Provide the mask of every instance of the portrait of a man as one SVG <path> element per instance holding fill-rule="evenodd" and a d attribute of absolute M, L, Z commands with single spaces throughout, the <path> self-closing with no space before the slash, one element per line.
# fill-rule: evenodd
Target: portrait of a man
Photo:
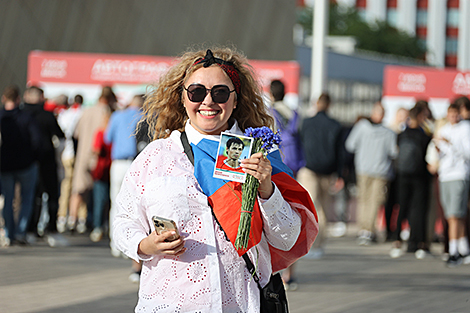
<path fill-rule="evenodd" d="M 218 161 L 217 168 L 219 169 L 240 172 L 244 172 L 240 166 L 240 158 L 242 154 L 244 147 L 244 143 L 240 138 L 236 137 L 232 137 L 227 140 L 225 149 L 227 156 L 222 156 L 224 155 L 219 156 Z"/>
<path fill-rule="evenodd" d="M 219 146 L 215 169 L 214 172 L 214 177 L 242 182 L 244 182 L 246 175 L 241 166 L 241 160 L 245 158 L 249 157 L 251 150 L 252 138 L 241 136 L 236 136 L 226 133 L 221 135 L 221 139 Z"/>

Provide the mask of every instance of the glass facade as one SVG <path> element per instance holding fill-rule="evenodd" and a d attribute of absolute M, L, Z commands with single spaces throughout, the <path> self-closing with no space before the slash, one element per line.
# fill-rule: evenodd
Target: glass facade
<path fill-rule="evenodd" d="M 459 22 L 460 18 L 467 17 L 460 14 L 462 1 L 470 1 L 470 0 L 437 0 L 440 1 L 445 2 L 445 21 L 445 25 L 439 25 L 445 27 L 445 42 L 438 45 L 440 46 L 435 48 L 445 53 L 446 65 L 455 67 L 458 50 L 458 39 L 459 33 L 465 30 L 459 30 Z M 416 0 L 416 35 L 421 46 L 426 47 L 427 39 L 429 35 L 428 22 L 430 16 L 428 12 L 430 4 L 429 5 L 430 0 Z M 398 19 L 401 13 L 397 8 L 397 0 L 387 0 L 387 4 L 386 21 L 391 27 L 400 28 L 398 24 Z M 366 12 L 369 0 L 356 0 L 356 7 L 358 10 L 361 17 L 365 19 Z M 443 30 L 441 29 L 437 32 L 438 37 L 441 36 Z M 444 14 L 444 12 L 433 12 L 438 15 Z M 431 36 L 437 36 L 434 32 Z M 444 9 L 444 6 L 438 6 L 443 9 Z M 440 19 L 439 23 L 444 22 Z M 443 39 L 439 39 L 439 43 Z M 370 0 L 371 2 L 376 0 Z"/>
<path fill-rule="evenodd" d="M 458 46 L 458 39 L 456 38 L 448 37 L 446 38 L 445 51 L 447 55 L 455 55 L 457 54 Z"/>
<path fill-rule="evenodd" d="M 397 10 L 394 8 L 388 8 L 387 13 L 387 14 L 386 18 L 389 25 L 396 28 L 397 26 Z"/>
<path fill-rule="evenodd" d="M 457 8 L 449 8 L 447 12 L 447 27 L 454 28 L 458 28 L 459 24 L 459 9 Z"/>
<path fill-rule="evenodd" d="M 428 14 L 427 9 L 418 9 L 417 12 L 417 16 L 416 21 L 417 27 L 427 27 L 427 22 Z"/>
<path fill-rule="evenodd" d="M 362 8 L 358 8 L 358 14 L 361 19 L 366 20 L 366 10 Z"/>

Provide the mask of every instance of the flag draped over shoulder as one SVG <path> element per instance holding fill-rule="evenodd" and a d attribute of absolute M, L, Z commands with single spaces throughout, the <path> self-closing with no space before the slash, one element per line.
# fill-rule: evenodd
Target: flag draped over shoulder
<path fill-rule="evenodd" d="M 194 156 L 194 174 L 204 192 L 207 196 L 215 217 L 229 240 L 234 245 L 238 230 L 242 200 L 242 192 L 241 183 L 228 181 L 213 177 L 214 166 L 216 161 L 218 142 L 203 138 L 197 145 L 191 144 Z M 288 251 L 283 251 L 270 246 L 273 273 L 287 267 L 308 252 L 318 233 L 318 217 L 310 196 L 306 190 L 293 178 L 290 169 L 282 162 L 280 154 L 277 150 L 267 155 L 273 168 L 272 180 L 280 191 L 286 201 L 300 214 L 302 221 L 301 232 L 293 248 Z M 263 222 L 258 201 L 256 200 L 252 216 L 250 237 L 247 249 L 238 249 L 237 251 L 240 256 L 260 242 L 263 229 Z"/>

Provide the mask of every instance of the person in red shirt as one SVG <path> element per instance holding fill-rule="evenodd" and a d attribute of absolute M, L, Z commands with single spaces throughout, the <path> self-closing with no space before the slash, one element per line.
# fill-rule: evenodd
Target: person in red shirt
<path fill-rule="evenodd" d="M 104 131 L 108 122 L 108 117 L 105 117 L 104 126 L 100 128 L 96 131 L 92 147 L 93 151 L 97 156 L 97 161 L 96 166 L 91 173 L 94 182 L 93 187 L 93 224 L 94 228 L 90 235 L 90 239 L 94 242 L 97 242 L 101 240 L 103 234 L 102 225 L 102 218 L 104 210 L 109 204 L 109 191 L 110 177 L 111 155 L 111 144 L 107 144 L 104 140 Z"/>

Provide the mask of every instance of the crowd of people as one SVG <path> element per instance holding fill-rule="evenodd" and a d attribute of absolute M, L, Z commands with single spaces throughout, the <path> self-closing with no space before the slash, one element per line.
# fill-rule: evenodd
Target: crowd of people
<path fill-rule="evenodd" d="M 420 99 L 410 110 L 398 109 L 394 123 L 389 127 L 394 130 L 396 150 L 387 157 L 390 161 L 391 170 L 387 182 L 385 196 L 375 208 L 375 216 L 379 205 L 384 207 L 387 235 L 386 239 L 392 242 L 390 253 L 391 258 L 400 258 L 404 252 L 414 253 L 417 259 L 425 258 L 430 252 L 430 246 L 433 241 L 442 242 L 444 247 L 443 257 L 448 267 L 455 267 L 463 263 L 470 264 L 470 254 L 468 240 L 468 195 L 470 190 L 468 183 L 470 172 L 470 126 L 468 113 L 470 106 L 470 100 L 463 96 L 452 101 L 447 110 L 447 116 L 436 121 L 427 102 Z M 401 244 L 407 240 L 406 248 Z"/>
<path fill-rule="evenodd" d="M 267 283 L 274 269 L 283 269 L 282 278 L 287 289 L 296 290 L 294 265 L 307 246 L 297 247 L 296 239 L 308 233 L 314 241 L 310 254 L 319 259 L 324 253 L 328 216 L 335 216 L 337 236 L 343 235 L 351 216 L 348 210 L 352 184 L 356 187 L 357 209 L 357 244 L 367 246 L 378 240 L 377 218 L 380 208 L 384 210 L 387 240 L 391 242 L 390 257 L 399 259 L 406 251 L 421 259 L 430 253 L 430 243 L 437 238 L 443 243 L 446 266 L 453 267 L 470 263 L 468 205 L 470 166 L 470 99 L 461 97 L 452 102 L 444 119 L 435 120 L 427 102 L 420 100 L 410 109 L 400 108 L 392 125 L 383 125 L 384 107 L 379 103 L 374 104 L 369 116 L 359 117 L 354 125 L 343 125 L 328 115 L 331 97 L 325 92 L 312 104 L 316 112 L 314 116 L 302 119 L 299 113 L 284 103 L 285 86 L 281 80 L 272 81 L 270 106 L 265 106 L 261 93 L 243 57 L 231 51 L 221 49 L 215 58 L 211 50 L 187 53 L 147 96 L 137 95 L 123 108 L 117 106 L 118 100 L 111 87 L 104 87 L 96 104 L 88 108 L 82 108 L 83 98 L 77 94 L 70 103 L 65 95 L 46 102 L 43 90 L 35 86 L 28 87 L 21 98 L 19 88 L 8 86 L 2 93 L 0 174 L 1 192 L 4 197 L 4 246 L 30 244 L 42 236 L 51 247 L 68 244 L 61 234 L 67 231 L 82 234 L 89 230 L 90 240 L 98 242 L 108 230 L 111 252 L 116 258 L 124 254 L 132 259 L 131 281 L 139 281 L 143 270 L 145 279 L 138 306 L 142 308 L 167 292 L 168 279 L 184 286 L 188 279 L 199 288 L 193 295 L 212 302 L 202 292 L 213 283 L 198 274 L 208 271 L 209 261 L 218 265 L 225 288 L 220 301 L 232 308 L 257 308 L 258 304 L 249 297 L 260 285 L 250 281 L 249 267 L 230 243 L 230 224 L 226 222 L 227 198 L 217 198 L 217 181 L 207 177 L 207 154 L 224 130 L 240 135 L 245 128 L 267 126 L 281 130 L 280 162 L 274 154 L 253 156 L 231 165 L 255 176 L 261 182 L 258 192 L 259 206 L 254 226 L 264 229 L 252 246 L 259 254 L 245 250 L 247 258 L 261 260 L 257 273 L 263 283 Z M 166 214 L 177 221 L 181 236 L 170 242 L 165 241 L 172 234 L 155 234 L 150 218 L 154 215 Z M 161 280 L 159 292 L 148 280 L 166 270 L 173 271 L 174 276 Z M 287 192 L 293 186 L 309 199 L 291 199 Z M 244 285 L 232 276 L 234 266 L 246 275 Z M 272 256 L 273 250 L 289 260 L 281 265 Z M 288 173 L 283 179 L 295 178 L 289 186 L 275 175 Z M 214 254 L 199 244 L 206 241 L 216 249 Z M 243 147 L 243 143 L 229 142 L 226 149 Z M 442 223 L 444 231 L 436 234 L 436 220 Z M 182 146 L 189 159 L 182 158 Z M 193 169 L 189 162 L 194 151 Z M 194 266 L 194 270 L 185 267 L 188 262 Z M 190 142 L 187 150 L 183 137 Z M 154 132 L 150 139 L 148 129 Z"/>
<path fill-rule="evenodd" d="M 354 218 L 358 228 L 357 245 L 367 246 L 377 242 L 382 234 L 380 227 L 384 223 L 385 241 L 391 242 L 390 257 L 399 258 L 405 253 L 414 253 L 417 259 L 422 259 L 429 255 L 431 242 L 437 242 L 443 246 L 442 258 L 450 268 L 470 263 L 468 203 L 470 167 L 470 100 L 464 96 L 454 99 L 449 107 L 447 116 L 436 121 L 427 102 L 419 99 L 410 110 L 402 107 L 397 110 L 395 119 L 389 126 L 383 123 L 385 111 L 380 102 L 373 105 L 369 116 L 359 116 L 353 125 L 343 125 L 328 115 L 331 99 L 325 92 L 313 104 L 314 116 L 299 120 L 298 113 L 283 103 L 284 87 L 281 81 L 273 81 L 271 85 L 271 109 L 276 119 L 276 127 L 281 130 L 283 155 L 285 163 L 291 167 L 297 180 L 308 190 L 315 204 L 319 217 L 320 231 L 309 254 L 310 258 L 322 258 L 327 230 L 332 237 L 344 236 L 348 223 Z M 286 289 L 296 290 L 297 286 L 292 264 L 283 274 Z M 350 200 L 354 194 L 356 199 L 356 215 L 351 217 Z M 292 155 L 303 157 L 292 160 Z M 327 227 L 328 221 L 335 223 Z"/>
<path fill-rule="evenodd" d="M 142 95 L 136 95 L 129 104 L 123 107 L 117 105 L 117 98 L 111 87 L 104 87 L 97 103 L 89 108 L 82 107 L 83 97 L 77 94 L 70 103 L 67 96 L 62 95 L 54 99 L 45 99 L 43 90 L 35 86 L 28 87 L 21 98 L 19 87 L 10 86 L 4 89 L 2 97 L 3 108 L 0 113 L 1 133 L 1 192 L 4 197 L 3 217 L 4 221 L 4 233 L 2 237 L 2 246 L 32 244 L 42 237 L 52 247 L 67 245 L 67 239 L 61 234 L 67 231 L 82 234 L 90 229 L 90 239 L 94 242 L 100 241 L 106 231 L 112 228 L 113 200 L 119 190 L 123 176 L 138 151 L 136 136 L 137 124 L 141 117 L 141 108 L 144 100 Z M 133 264 L 132 281 L 139 281 L 140 264 Z M 111 240 L 111 251 L 114 256 L 118 257 L 122 254 L 116 251 Z M 146 132 L 141 138 L 140 143 L 149 141 Z"/>
<path fill-rule="evenodd" d="M 360 116 L 353 125 L 342 125 L 327 114 L 331 101 L 329 94 L 323 93 L 313 105 L 316 112 L 313 117 L 306 118 L 297 124 L 300 149 L 304 154 L 303 166 L 292 168 L 296 173 L 297 180 L 308 190 L 314 201 L 319 215 L 320 231 L 310 253 L 311 258 L 320 258 L 324 252 L 323 248 L 328 219 L 338 222 L 329 228 L 332 236 L 344 236 L 346 224 L 351 218 L 347 208 L 351 195 L 349 186 L 353 185 L 356 196 L 356 206 L 357 244 L 366 246 L 378 241 L 379 210 L 384 210 L 385 240 L 393 243 L 389 254 L 393 258 L 399 258 L 406 252 L 415 254 L 417 259 L 425 258 L 430 252 L 430 246 L 433 241 L 443 242 L 443 258 L 449 268 L 470 263 L 468 209 L 470 165 L 470 100 L 464 96 L 455 99 L 448 108 L 447 116 L 436 121 L 427 102 L 420 99 L 411 109 L 399 108 L 395 120 L 389 125 L 383 125 L 385 111 L 380 102 L 373 105 L 369 116 Z M 292 271 L 288 270 L 284 276 L 287 284 L 296 282 L 292 276 Z M 273 109 L 278 117 L 280 104 L 274 101 Z M 277 118 L 278 126 L 285 127 L 287 121 Z M 285 149 L 292 149 L 286 144 Z"/>

